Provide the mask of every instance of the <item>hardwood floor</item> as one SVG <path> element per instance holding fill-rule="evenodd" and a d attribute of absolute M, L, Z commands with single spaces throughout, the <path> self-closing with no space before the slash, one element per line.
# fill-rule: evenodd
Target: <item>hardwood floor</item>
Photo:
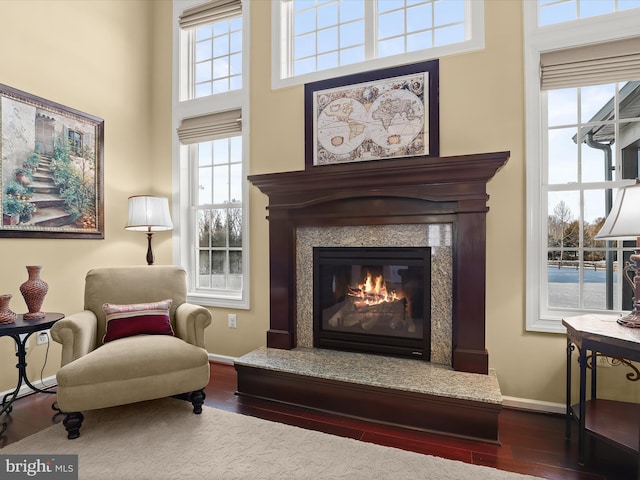
<path fill-rule="evenodd" d="M 585 468 L 577 466 L 577 428 L 573 425 L 572 442 L 565 442 L 565 422 L 563 416 L 528 412 L 504 408 L 500 414 L 499 427 L 501 446 L 497 446 L 377 424 L 373 423 L 235 395 L 236 375 L 233 366 L 212 362 L 211 380 L 206 389 L 206 405 L 216 408 L 359 440 L 470 463 L 557 480 L 628 480 L 636 478 L 636 457 L 622 452 L 608 445 L 594 440 L 591 444 L 592 454 Z M 50 407 L 56 395 L 34 394 L 17 400 L 10 416 L 8 429 L 0 439 L 0 448 L 63 420 Z M 65 441 L 61 431 L 61 441 Z"/>

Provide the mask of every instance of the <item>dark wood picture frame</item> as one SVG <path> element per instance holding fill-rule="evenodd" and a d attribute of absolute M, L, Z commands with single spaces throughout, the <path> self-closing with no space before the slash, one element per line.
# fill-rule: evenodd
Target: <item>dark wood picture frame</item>
<path fill-rule="evenodd" d="M 419 63 L 349 75 L 305 84 L 305 169 L 323 165 L 409 157 L 414 156 L 439 157 L 439 61 L 436 59 Z"/>
<path fill-rule="evenodd" d="M 2 221 L 0 225 L 0 237 L 38 238 L 104 239 L 103 167 L 104 161 L 104 120 L 94 116 L 7 86 L 0 84 L 0 152 L 2 161 L 0 170 L 1 204 Z"/>

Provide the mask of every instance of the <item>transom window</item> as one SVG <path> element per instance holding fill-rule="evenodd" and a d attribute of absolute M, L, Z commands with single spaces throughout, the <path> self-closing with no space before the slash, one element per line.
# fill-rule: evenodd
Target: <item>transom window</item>
<path fill-rule="evenodd" d="M 379 57 L 389 56 L 412 51 L 423 50 L 438 45 L 443 45 L 461 42 L 465 40 L 465 6 L 463 0 L 435 1 L 409 1 L 401 2 L 378 0 L 377 28 L 377 52 Z"/>
<path fill-rule="evenodd" d="M 273 59 L 274 83 L 281 85 L 305 82 L 288 81 L 283 83 L 283 79 L 306 78 L 312 75 L 314 80 L 336 76 L 336 69 L 349 73 L 433 58 L 440 55 L 483 48 L 483 2 L 468 0 L 280 0 L 273 3 Z M 327 74 L 317 75 L 319 71 Z"/>
<path fill-rule="evenodd" d="M 640 8 L 640 0 L 538 0 L 538 26 L 542 26 L 560 23 L 593 17 L 636 8 Z"/>
<path fill-rule="evenodd" d="M 221 93 L 242 88 L 242 17 L 238 17 L 230 19 L 225 19 L 195 28 L 193 45 L 194 67 L 194 94 L 195 98 Z"/>
<path fill-rule="evenodd" d="M 179 48 L 179 82 L 178 89 L 180 102 L 243 89 L 243 12 L 241 0 L 185 0 L 174 4 L 178 20 L 177 26 L 180 43 Z"/>

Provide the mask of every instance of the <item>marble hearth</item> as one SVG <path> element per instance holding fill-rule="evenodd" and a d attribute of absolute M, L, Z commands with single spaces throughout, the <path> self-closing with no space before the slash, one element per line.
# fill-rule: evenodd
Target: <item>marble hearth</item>
<path fill-rule="evenodd" d="M 502 403 L 502 397 L 497 377 L 492 370 L 487 375 L 453 371 L 452 367 L 406 358 L 400 358 L 323 349 L 297 347 L 290 350 L 263 347 L 237 359 L 235 365 L 238 375 L 238 394 L 261 398 L 396 426 L 422 431 L 442 434 L 495 444 L 499 444 L 498 419 Z"/>

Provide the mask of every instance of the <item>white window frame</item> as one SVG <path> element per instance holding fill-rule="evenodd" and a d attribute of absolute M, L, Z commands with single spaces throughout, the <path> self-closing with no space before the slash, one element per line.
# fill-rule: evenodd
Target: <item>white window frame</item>
<path fill-rule="evenodd" d="M 368 58 L 361 62 L 296 76 L 290 73 L 290 35 L 291 27 L 289 18 L 281 0 L 272 0 L 272 88 L 276 89 L 288 87 L 345 75 L 417 62 L 484 49 L 484 0 L 465 0 L 465 13 L 470 20 L 466 25 L 466 32 L 467 40 L 453 44 L 439 46 L 417 51 L 379 58 Z M 364 30 L 370 32 L 375 29 L 375 25 L 366 25 Z"/>
<path fill-rule="evenodd" d="M 635 9 L 540 27 L 537 26 L 537 1 L 523 2 L 524 27 L 525 105 L 526 139 L 526 216 L 527 220 L 526 267 L 526 329 L 530 331 L 560 333 L 566 333 L 566 329 L 561 325 L 562 316 L 549 314 L 541 308 L 541 285 L 547 285 L 543 281 L 541 265 L 546 265 L 546 244 L 541 237 L 548 215 L 546 201 L 541 194 L 541 182 L 543 178 L 545 162 L 540 161 L 545 154 L 546 132 L 542 128 L 547 114 L 546 107 L 540 87 L 540 54 L 544 52 L 615 40 L 638 36 L 640 21 L 640 10 Z"/>
<path fill-rule="evenodd" d="M 195 304 L 218 307 L 242 309 L 250 309 L 249 273 L 250 257 L 249 244 L 249 190 L 247 181 L 249 152 L 249 81 L 249 48 L 250 2 L 243 1 L 243 40 L 242 89 L 194 99 L 186 99 L 190 86 L 184 81 L 188 79 L 189 49 L 185 37 L 189 35 L 179 27 L 178 20 L 181 13 L 186 9 L 203 3 L 203 0 L 173 0 L 173 94 L 172 159 L 173 209 L 172 214 L 174 223 L 173 238 L 173 256 L 175 264 L 183 266 L 187 272 L 188 282 L 187 301 Z M 242 113 L 242 135 L 243 169 L 242 175 L 244 179 L 242 204 L 243 208 L 243 266 L 242 292 L 238 295 L 231 291 L 227 294 L 219 291 L 197 290 L 194 285 L 198 267 L 194 246 L 197 234 L 193 217 L 190 187 L 193 181 L 194 171 L 189 168 L 189 145 L 182 145 L 178 139 L 177 130 L 183 119 L 227 111 L 241 109 Z"/>

